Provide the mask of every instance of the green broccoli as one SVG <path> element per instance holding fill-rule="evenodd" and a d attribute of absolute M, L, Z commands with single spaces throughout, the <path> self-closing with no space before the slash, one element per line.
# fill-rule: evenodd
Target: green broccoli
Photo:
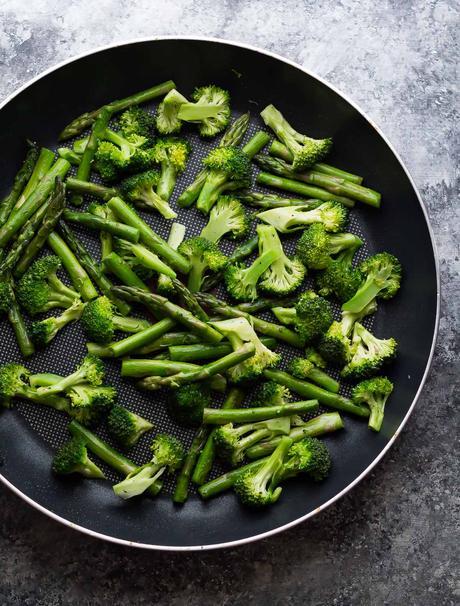
<path fill-rule="evenodd" d="M 130 257 L 135 257 L 142 266 L 143 264 L 146 268 L 156 272 L 163 273 L 172 278 L 176 278 L 176 272 L 147 247 L 142 244 L 136 244 L 120 238 L 116 238 L 113 243 L 117 254 L 129 265 L 131 265 Z"/>
<path fill-rule="evenodd" d="M 233 239 L 237 239 L 244 238 L 248 233 L 250 226 L 250 222 L 246 214 L 244 207 L 238 199 L 232 196 L 225 195 L 219 197 L 215 205 L 211 210 L 208 222 L 201 232 L 201 236 L 212 242 L 219 242 L 222 237 L 227 236 Z"/>
<path fill-rule="evenodd" d="M 311 347 L 307 347 L 305 351 L 305 358 L 311 362 L 317 367 L 323 370 L 327 368 L 327 364 L 323 357 L 315 349 Z"/>
<path fill-rule="evenodd" d="M 258 256 L 256 260 L 248 267 L 242 264 L 231 264 L 225 267 L 224 274 L 224 278 L 227 290 L 232 297 L 239 301 L 252 301 L 256 299 L 258 295 L 257 290 L 257 284 L 261 277 L 268 269 L 279 257 L 279 250 L 269 250 Z"/>
<path fill-rule="evenodd" d="M 76 473 L 88 478 L 105 479 L 105 475 L 102 471 L 94 462 L 90 460 L 84 440 L 73 436 L 68 442 L 61 446 L 55 454 L 53 459 L 52 468 L 55 473 L 59 475 L 66 475 Z"/>
<path fill-rule="evenodd" d="M 168 201 L 173 193 L 177 178 L 185 169 L 187 160 L 191 150 L 190 144 L 184 139 L 173 137 L 167 137 L 162 139 L 158 139 L 152 149 L 151 156 L 153 160 L 161 166 L 161 172 L 157 187 L 156 193 L 163 199 Z"/>
<path fill-rule="evenodd" d="M 264 222 L 274 226 L 281 233 L 291 233 L 298 230 L 304 229 L 306 226 L 317 223 L 321 223 L 326 231 L 331 232 L 339 232 L 345 228 L 348 222 L 348 211 L 346 207 L 339 202 L 333 201 L 327 201 L 312 209 L 310 205 L 300 206 L 291 206 L 271 209 L 258 213 L 257 217 Z"/>
<path fill-rule="evenodd" d="M 342 369 L 341 374 L 344 378 L 352 380 L 359 380 L 367 378 L 376 374 L 384 365 L 392 360 L 396 356 L 397 350 L 397 343 L 395 339 L 379 339 L 358 322 L 356 322 L 353 329 L 353 333 L 350 358 L 346 366 Z"/>
<path fill-rule="evenodd" d="M 74 304 L 75 300 L 79 298 L 79 294 L 67 286 L 58 278 L 57 273 L 62 264 L 60 258 L 54 255 L 48 255 L 34 262 L 27 272 L 22 276 L 17 285 L 16 292 L 18 301 L 25 310 L 32 315 L 45 312 L 58 307 L 66 308 L 70 307 Z"/>
<path fill-rule="evenodd" d="M 177 250 L 184 239 L 186 231 L 186 227 L 182 224 L 178 223 L 172 223 L 167 243 L 173 250 Z M 171 278 L 170 278 L 164 274 L 160 273 L 158 277 L 157 286 L 157 293 L 167 297 L 175 292 L 175 289 Z"/>
<path fill-rule="evenodd" d="M 151 447 L 153 454 L 151 461 L 148 463 L 139 467 L 127 475 L 126 479 L 119 483 L 113 486 L 114 493 L 125 500 L 144 493 L 166 471 L 173 472 L 180 468 L 183 462 L 185 455 L 185 449 L 179 440 L 172 435 L 164 434 L 158 434 L 153 441 Z"/>
<path fill-rule="evenodd" d="M 316 286 L 320 295 L 326 297 L 333 295 L 341 302 L 348 301 L 355 293 L 359 287 L 362 281 L 362 275 L 360 271 L 352 266 L 352 263 L 355 251 L 352 247 L 340 253 L 337 258 L 333 259 L 325 269 L 316 276 Z"/>
<path fill-rule="evenodd" d="M 362 284 L 351 299 L 345 302 L 342 307 L 343 310 L 356 313 L 360 311 L 376 298 L 389 299 L 395 296 L 400 287 L 401 279 L 401 265 L 397 258 L 388 253 L 384 252 L 372 256 L 363 261 L 358 268 L 365 279 Z"/>
<path fill-rule="evenodd" d="M 252 343 L 255 348 L 254 354 L 246 360 L 234 366 L 227 371 L 228 376 L 232 382 L 236 384 L 260 376 L 265 369 L 276 366 L 280 360 L 280 355 L 267 348 L 261 341 L 251 325 L 246 318 L 240 317 L 209 323 L 215 328 L 221 332 L 230 342 L 235 351 L 245 343 Z"/>
<path fill-rule="evenodd" d="M 184 103 L 188 103 L 187 99 L 175 89 L 172 89 L 164 98 L 157 108 L 156 119 L 156 126 L 159 133 L 164 134 L 171 134 L 179 132 L 182 126 L 182 122 L 178 117 L 179 109 Z"/>
<path fill-rule="evenodd" d="M 102 296 L 87 303 L 84 308 L 81 318 L 81 323 L 86 335 L 91 341 L 102 344 L 108 343 L 113 340 L 117 330 L 124 332 L 132 333 L 139 332 L 150 325 L 147 321 L 139 319 L 116 315 L 113 303 L 106 296 Z"/>
<path fill-rule="evenodd" d="M 322 481 L 328 476 L 331 465 L 331 459 L 329 451 L 326 445 L 317 438 L 306 436 L 291 446 L 281 472 L 279 481 L 283 481 L 286 479 L 297 476 L 300 473 L 304 473 L 315 481 Z"/>
<path fill-rule="evenodd" d="M 200 236 L 197 236 L 184 241 L 178 248 L 178 252 L 188 259 L 191 265 L 191 269 L 188 275 L 188 289 L 192 292 L 196 292 L 200 291 L 203 280 L 207 271 L 216 272 L 220 271 L 226 265 L 227 259 L 225 255 L 220 251 L 216 243 L 210 241 Z"/>
<path fill-rule="evenodd" d="M 340 386 L 338 382 L 318 367 L 311 361 L 307 358 L 303 358 L 297 357 L 292 360 L 289 365 L 289 372 L 295 377 L 304 380 L 308 380 L 313 382 L 327 390 L 333 393 L 338 393 Z"/>
<path fill-rule="evenodd" d="M 154 169 L 151 169 L 144 172 L 134 175 L 123 180 L 119 186 L 120 192 L 124 198 L 130 202 L 147 210 L 153 210 L 157 211 L 166 219 L 171 219 L 177 217 L 177 213 L 172 209 L 167 200 L 163 199 L 156 191 L 160 181 L 160 172 Z"/>
<path fill-rule="evenodd" d="M 67 324 L 79 320 L 86 305 L 79 300 L 76 299 L 73 305 L 68 308 L 60 315 L 56 317 L 50 317 L 46 319 L 32 323 L 30 331 L 31 338 L 34 344 L 38 347 L 44 347 L 50 343 L 55 337 L 59 331 L 63 329 Z"/>
<path fill-rule="evenodd" d="M 45 405 L 68 412 L 69 404 L 65 398 L 40 394 L 38 390 L 30 386 L 29 381 L 30 371 L 20 364 L 14 363 L 8 363 L 0 366 L 0 402 L 5 407 L 9 407 L 11 400 L 17 398 L 22 399 L 26 399 L 33 402 Z"/>
<path fill-rule="evenodd" d="M 128 410 L 124 406 L 116 405 L 112 407 L 107 419 L 107 425 L 109 433 L 122 445 L 126 448 L 134 446 L 142 435 L 154 428 L 153 424 L 144 418 Z"/>
<path fill-rule="evenodd" d="M 271 455 L 264 460 L 260 467 L 250 468 L 239 475 L 234 485 L 234 489 L 238 497 L 243 504 L 256 507 L 269 505 L 275 502 L 279 499 L 282 489 L 278 484 L 279 478 L 284 466 L 285 461 L 293 442 L 289 437 L 283 436 L 278 445 Z"/>
<path fill-rule="evenodd" d="M 88 383 L 94 386 L 98 386 L 102 384 L 105 373 L 104 365 L 101 359 L 91 354 L 87 354 L 75 372 L 63 378 L 52 385 L 41 387 L 37 390 L 38 394 L 43 396 L 55 394 L 66 391 L 79 385 Z"/>
<path fill-rule="evenodd" d="M 261 256 L 266 252 L 274 250 L 278 253 L 277 259 L 272 263 L 262 276 L 259 285 L 261 290 L 269 294 L 277 296 L 282 296 L 290 294 L 298 288 L 302 283 L 306 275 L 306 269 L 302 262 L 296 257 L 290 258 L 285 254 L 279 237 L 274 227 L 270 225 L 258 225 L 257 230 L 259 246 L 259 253 Z"/>
<path fill-rule="evenodd" d="M 230 95 L 227 91 L 214 85 L 209 85 L 196 88 L 192 95 L 193 103 L 187 101 L 179 105 L 178 114 L 179 120 L 183 120 L 189 122 L 199 123 L 199 131 L 201 136 L 206 137 L 213 137 L 225 129 L 229 124 L 231 118 L 230 103 Z"/>
<path fill-rule="evenodd" d="M 297 171 L 307 168 L 318 162 L 328 154 L 332 146 L 332 139 L 328 138 L 317 140 L 297 132 L 292 127 L 278 110 L 272 105 L 268 105 L 260 114 L 265 124 L 272 129 L 279 140 L 287 147 L 293 158 L 293 168 Z"/>
<path fill-rule="evenodd" d="M 230 423 L 216 428 L 213 434 L 213 439 L 217 455 L 234 467 L 239 465 L 245 459 L 245 453 L 248 448 L 265 439 L 270 439 L 278 435 L 288 435 L 290 430 L 290 421 L 289 417 L 281 417 L 281 418 L 245 424 L 235 427 Z"/>
<path fill-rule="evenodd" d="M 132 106 L 123 112 L 119 117 L 118 122 L 121 132 L 124 137 L 128 137 L 132 135 L 137 135 L 148 138 L 150 137 L 154 129 L 155 122 L 154 117 L 145 110 L 137 106 Z"/>
<path fill-rule="evenodd" d="M 220 194 L 229 189 L 244 187 L 248 186 L 250 181 L 250 159 L 240 148 L 232 146 L 224 146 L 213 149 L 203 161 L 204 166 L 208 169 L 208 174 L 199 195 L 197 202 L 197 208 L 205 214 L 209 213 L 212 207 L 217 200 Z"/>
<path fill-rule="evenodd" d="M 199 426 L 202 421 L 204 408 L 210 407 L 211 401 L 211 397 L 208 388 L 202 384 L 194 383 L 190 383 L 179 387 L 172 392 L 168 400 L 167 411 L 170 417 L 178 424 L 188 426 Z"/>
<path fill-rule="evenodd" d="M 288 388 L 274 381 L 266 381 L 260 385 L 255 393 L 251 403 L 251 407 L 280 406 L 285 405 L 291 398 L 291 394 Z"/>
<path fill-rule="evenodd" d="M 332 256 L 337 254 L 345 250 L 351 250 L 353 254 L 358 247 L 362 245 L 362 240 L 357 236 L 351 233 L 329 234 L 322 223 L 314 223 L 307 228 L 298 240 L 296 252 L 298 256 L 306 266 L 312 269 L 323 269 L 328 267 L 332 261 Z"/>
<path fill-rule="evenodd" d="M 309 343 L 318 339 L 328 330 L 333 321 L 333 316 L 330 304 L 327 300 L 310 290 L 306 290 L 299 298 L 295 307 L 295 319 L 294 328 L 304 342 Z"/>
<path fill-rule="evenodd" d="M 75 386 L 66 390 L 65 394 L 70 400 L 70 405 L 68 414 L 85 426 L 93 426 L 99 424 L 102 418 L 106 416 L 113 406 L 117 397 L 117 393 L 114 387 L 108 386 L 94 386 L 90 384 L 85 383 Z"/>
<path fill-rule="evenodd" d="M 366 404 L 370 410 L 370 414 L 368 426 L 375 431 L 379 433 L 383 421 L 386 402 L 393 390 L 393 383 L 386 377 L 376 377 L 362 381 L 353 388 L 352 393 L 352 398 L 355 403 L 360 404 Z"/>
<path fill-rule="evenodd" d="M 99 142 L 95 157 L 95 165 L 102 178 L 107 181 L 112 181 L 117 179 L 120 173 L 127 172 L 134 172 L 147 169 L 152 163 L 151 155 L 147 149 L 150 140 L 146 137 L 135 134 L 123 137 L 120 133 L 107 129 L 105 133 L 104 139 Z"/>

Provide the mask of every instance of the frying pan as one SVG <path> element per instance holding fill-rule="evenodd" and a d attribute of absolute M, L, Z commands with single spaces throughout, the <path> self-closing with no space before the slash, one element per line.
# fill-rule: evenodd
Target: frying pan
<path fill-rule="evenodd" d="M 252 118 L 248 136 L 262 126 L 258 114 L 265 105 L 273 102 L 301 132 L 334 138 L 334 150 L 328 161 L 365 177 L 365 183 L 382 193 L 382 208 L 377 210 L 360 205 L 353 211 L 351 230 L 366 237 L 363 255 L 387 249 L 400 259 L 405 272 L 401 291 L 395 299 L 381 304 L 372 326 L 377 336 L 394 336 L 399 342 L 399 358 L 387 371 L 395 386 L 380 435 L 372 433 L 363 422 L 344 415 L 345 429 L 326 438 L 334 463 L 329 479 L 320 485 L 291 480 L 277 505 L 258 512 L 241 507 L 231 492 L 206 503 L 193 494 L 183 507 L 176 507 L 169 498 L 170 484 L 156 501 L 147 498 L 125 503 L 117 501 L 108 482 L 58 479 L 49 470 L 53 450 L 67 439 L 65 417 L 21 402 L 14 411 L 5 411 L 0 418 L 0 480 L 30 504 L 55 519 L 92 536 L 131 546 L 173 551 L 217 548 L 240 544 L 272 535 L 311 517 L 345 494 L 375 466 L 397 437 L 413 409 L 427 375 L 432 356 L 439 318 L 439 273 L 433 239 L 426 212 L 411 177 L 386 139 L 359 109 L 324 81 L 279 56 L 244 45 L 212 39 L 163 38 L 144 40 L 100 49 L 52 68 L 12 95 L 0 108 L 0 195 L 6 190 L 23 158 L 26 137 L 52 148 L 62 127 L 80 113 L 171 78 L 188 95 L 196 85 L 215 83 L 231 91 L 234 115 L 251 110 Z M 45 352 L 37 353 L 28 364 L 32 371 L 70 372 L 85 353 L 84 339 L 77 325 L 65 329 Z M 122 402 L 155 421 L 158 430 L 172 430 L 190 444 L 192 433 L 173 426 L 164 413 L 162 393 L 143 394 L 119 378 L 116 363 L 108 364 L 108 380 L 119 389 Z M 193 135 L 194 154 L 177 188 L 179 192 L 192 180 L 210 143 L 202 143 Z M 12 335 L 6 323 L 2 323 L 0 362 L 21 359 Z M 203 221 L 195 210 L 181 211 L 178 220 L 187 224 L 190 236 L 200 232 Z M 148 437 L 129 455 L 140 463 L 148 457 Z M 167 222 L 150 215 L 149 219 L 163 238 L 168 234 Z M 97 240 L 81 233 L 91 251 L 97 256 Z"/>

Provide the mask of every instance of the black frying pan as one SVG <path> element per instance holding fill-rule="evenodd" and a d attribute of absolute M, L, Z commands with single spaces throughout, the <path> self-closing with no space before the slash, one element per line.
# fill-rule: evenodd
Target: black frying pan
<path fill-rule="evenodd" d="M 238 114 L 251 109 L 252 116 L 251 133 L 261 124 L 257 114 L 268 102 L 276 105 L 301 132 L 334 138 L 335 146 L 330 162 L 365 177 L 365 182 L 382 193 L 383 203 L 380 211 L 359 205 L 353 213 L 352 229 L 365 235 L 368 248 L 364 252 L 388 250 L 400 258 L 405 272 L 401 292 L 394 300 L 381 305 L 372 327 L 378 336 L 396 336 L 401 346 L 398 360 L 388 371 L 396 386 L 389 404 L 381 434 L 371 433 L 363 422 L 345 416 L 346 429 L 327 439 L 335 465 L 328 480 L 319 486 L 292 480 L 278 504 L 261 512 L 242 508 L 231 493 L 206 503 L 193 495 L 184 507 L 175 507 L 166 493 L 154 502 L 148 498 L 121 504 L 114 496 L 108 483 L 56 479 L 50 472 L 51 450 L 66 439 L 66 419 L 55 412 L 20 403 L 17 410 L 0 414 L 0 479 L 28 502 L 58 520 L 94 536 L 140 547 L 175 550 L 213 548 L 246 542 L 278 532 L 312 516 L 345 493 L 371 469 L 391 445 L 410 414 L 427 374 L 437 329 L 439 306 L 439 286 L 436 255 L 427 216 L 411 178 L 386 140 L 360 111 L 331 87 L 288 61 L 258 50 L 222 41 L 189 39 L 158 39 L 131 43 L 94 52 L 50 70 L 7 100 L 0 112 L 0 195 L 6 190 L 24 154 L 24 139 L 29 138 L 52 147 L 61 128 L 80 113 L 171 78 L 186 95 L 198 84 L 216 83 L 232 91 L 232 109 Z M 34 370 L 69 373 L 84 353 L 84 340 L 77 326 L 70 328 L 28 364 Z M 109 378 L 120 390 L 122 401 L 156 421 L 160 430 L 173 429 L 163 412 L 162 396 L 139 393 L 128 383 L 120 383 L 116 363 L 108 368 Z M 1 363 L 20 358 L 7 323 L 1 325 Z M 180 185 L 184 185 L 195 174 L 205 147 L 200 144 Z M 190 234 L 199 232 L 203 220 L 188 210 L 178 218 L 190 226 Z M 147 457 L 148 438 L 131 455 L 140 461 Z M 164 236 L 168 234 L 167 225 L 154 218 L 155 228 Z M 88 239 L 86 244 L 96 253 L 96 242 Z M 174 428 L 188 442 L 192 435 Z"/>

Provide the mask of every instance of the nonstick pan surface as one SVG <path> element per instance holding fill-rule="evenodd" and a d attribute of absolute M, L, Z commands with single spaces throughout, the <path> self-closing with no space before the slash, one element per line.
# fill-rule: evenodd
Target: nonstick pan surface
<path fill-rule="evenodd" d="M 276 105 L 301 132 L 334 138 L 334 149 L 327 161 L 364 177 L 366 184 L 383 193 L 381 210 L 358 205 L 353 211 L 350 229 L 367 240 L 361 256 L 387 249 L 400 259 L 405 272 L 401 291 L 395 299 L 382 303 L 370 326 L 379 337 L 395 337 L 399 343 L 399 357 L 386 373 L 396 383 L 380 435 L 369 431 L 365 422 L 344 415 L 345 429 L 326 438 L 335 465 L 329 478 L 320 485 L 291 480 L 277 505 L 258 512 L 241 507 L 231 492 L 204 503 L 194 493 L 184 507 L 175 506 L 169 497 L 170 483 L 160 498 L 121 502 L 114 496 L 109 482 L 58 479 L 49 471 L 53 450 L 67 439 L 66 418 L 57 412 L 21 403 L 14 410 L 0 413 L 0 479 L 26 501 L 57 520 L 96 537 L 145 548 L 169 550 L 210 549 L 252 541 L 280 531 L 310 517 L 340 497 L 365 476 L 389 448 L 409 416 L 426 378 L 436 337 L 439 311 L 439 285 L 436 254 L 427 215 L 411 178 L 385 138 L 355 106 L 327 84 L 284 59 L 253 48 L 218 40 L 166 38 L 133 42 L 99 50 L 51 69 L 8 99 L 0 109 L 0 196 L 5 193 L 24 155 L 24 142 L 27 137 L 54 149 L 61 128 L 80 113 L 172 78 L 180 91 L 189 94 L 196 85 L 215 83 L 231 91 L 234 116 L 250 110 L 252 118 L 246 139 L 262 126 L 258 112 L 269 103 Z M 157 430 L 173 431 L 189 445 L 193 432 L 173 426 L 165 414 L 163 393 L 139 393 L 132 384 L 119 378 L 118 362 L 107 363 L 108 381 L 118 388 L 121 402 L 156 422 Z M 35 372 L 46 371 L 68 374 L 85 353 L 84 338 L 77 324 L 64 330 L 44 352 L 37 353 L 27 365 Z M 189 130 L 195 152 L 176 189 L 180 193 L 196 174 L 202 158 L 214 143 L 203 143 Z M 14 338 L 6 321 L 1 323 L 0 363 L 21 359 Z M 180 211 L 178 220 L 188 226 L 187 236 L 198 234 L 205 221 L 196 210 Z M 141 463 L 147 458 L 149 440 L 147 436 L 128 456 Z M 161 236 L 167 237 L 169 226 L 160 217 L 146 216 Z M 99 253 L 97 238 L 78 232 L 95 256 Z M 280 348 L 287 360 L 294 351 Z"/>

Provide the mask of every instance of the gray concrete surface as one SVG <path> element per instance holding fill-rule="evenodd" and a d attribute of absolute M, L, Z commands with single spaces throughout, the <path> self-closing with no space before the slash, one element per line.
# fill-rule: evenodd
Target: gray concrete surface
<path fill-rule="evenodd" d="M 0 487 L 0 605 L 44 605 L 181 604 L 358 605 L 451 605 L 459 603 L 458 566 L 458 463 L 453 454 L 459 426 L 454 423 L 458 401 L 459 237 L 458 172 L 458 48 L 459 4 L 454 0 L 357 1 L 193 0 L 98 0 L 34 0 L 4 0 L 0 2 L 0 99 L 52 64 L 97 46 L 135 37 L 176 33 L 215 36 L 247 42 L 283 55 L 320 74 L 353 98 L 387 134 L 413 175 L 427 206 L 439 250 L 443 288 L 440 336 L 431 374 L 413 415 L 398 442 L 378 468 L 350 494 L 314 520 L 269 540 L 226 552 L 174 555 L 136 551 L 95 541 L 52 522 Z"/>

